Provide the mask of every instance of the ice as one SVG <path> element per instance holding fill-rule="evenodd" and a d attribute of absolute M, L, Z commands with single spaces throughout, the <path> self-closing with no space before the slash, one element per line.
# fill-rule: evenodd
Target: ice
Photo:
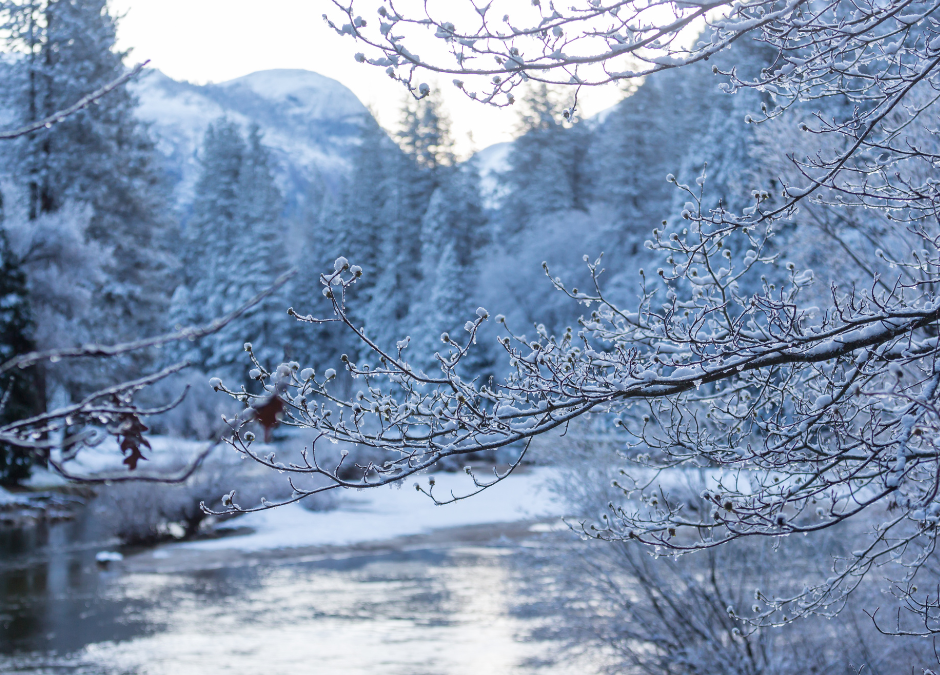
<path fill-rule="evenodd" d="M 96 554 L 95 558 L 97 562 L 102 563 L 115 562 L 119 562 L 123 560 L 123 556 L 120 552 L 106 551 L 101 551 Z"/>

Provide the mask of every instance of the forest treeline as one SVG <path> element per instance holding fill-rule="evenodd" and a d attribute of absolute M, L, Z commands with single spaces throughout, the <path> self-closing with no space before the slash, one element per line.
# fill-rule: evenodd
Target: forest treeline
<path fill-rule="evenodd" d="M 436 95 L 403 103 L 399 130 L 391 134 L 365 115 L 348 174 L 339 181 L 311 181 L 300 208 L 292 208 L 277 179 L 277 168 L 259 130 L 224 118 L 211 122 L 200 151 L 201 172 L 191 204 L 174 204 L 172 180 L 149 129 L 134 115 L 139 102 L 125 87 L 60 123 L 3 146 L 2 314 L 0 318 L 0 351 L 5 359 L 32 349 L 117 341 L 203 323 L 232 310 L 294 265 L 300 274 L 242 319 L 206 339 L 111 362 L 54 364 L 13 374 L 3 386 L 13 392 L 1 415 L 10 420 L 77 397 L 119 374 L 125 377 L 184 357 L 198 364 L 194 382 L 218 376 L 245 382 L 251 364 L 242 346 L 248 341 L 268 368 L 292 359 L 319 369 L 337 365 L 342 354 L 366 357 L 341 329 L 299 323 L 285 312 L 320 315 L 330 311 L 317 278 L 340 255 L 364 270 L 350 303 L 352 316 L 378 344 L 390 349 L 406 341 L 408 361 L 432 373 L 444 332 L 459 342 L 478 305 L 505 316 L 516 331 L 562 331 L 587 310 L 554 291 L 543 273 L 542 260 L 569 277 L 582 273 L 581 255 L 605 253 L 614 292 L 629 302 L 643 266 L 657 267 L 644 245 L 654 227 L 681 220 L 683 198 L 666 176 L 693 183 L 707 162 L 707 203 L 744 208 L 755 190 L 773 186 L 790 133 L 779 129 L 760 134 L 740 122 L 762 102 L 753 90 L 723 96 L 709 64 L 663 73 L 640 86 L 603 115 L 571 123 L 559 113 L 569 102 L 547 87 L 531 86 L 519 102 L 518 136 L 502 169 L 489 177 L 496 189 L 482 190 L 478 160 L 456 161 L 445 110 Z M 125 72 L 127 56 L 115 47 L 115 22 L 104 0 L 49 0 L 2 3 L 7 55 L 2 67 L 3 107 L 8 125 L 35 120 L 62 108 Z M 467 378 L 498 375 L 508 367 L 491 327 L 464 366 Z M 0 455 L 0 477 L 12 483 L 28 475 L 28 455 L 7 447 Z M 766 58 L 758 46 L 744 46 L 735 55 L 739 71 L 762 66 Z"/>

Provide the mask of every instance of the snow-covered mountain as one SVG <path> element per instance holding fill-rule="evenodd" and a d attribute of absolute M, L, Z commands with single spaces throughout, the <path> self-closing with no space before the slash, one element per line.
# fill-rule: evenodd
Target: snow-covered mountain
<path fill-rule="evenodd" d="M 199 168 L 199 153 L 206 128 L 213 121 L 224 116 L 243 124 L 258 123 L 263 133 L 264 143 L 272 149 L 280 167 L 279 181 L 290 206 L 302 198 L 310 183 L 315 181 L 336 187 L 339 178 L 347 170 L 350 151 L 357 141 L 360 119 L 369 112 L 351 91 L 335 80 L 304 70 L 273 70 L 261 71 L 220 84 L 197 85 L 173 80 L 157 70 L 151 70 L 132 85 L 140 101 L 139 117 L 150 125 L 160 151 L 166 157 L 178 205 L 190 203 Z"/>
<path fill-rule="evenodd" d="M 512 142 L 502 142 L 491 145 L 477 152 L 473 157 L 480 176 L 480 185 L 485 205 L 489 208 L 497 208 L 505 194 L 506 186 L 500 175 L 509 169 L 509 159 L 513 144 Z"/>

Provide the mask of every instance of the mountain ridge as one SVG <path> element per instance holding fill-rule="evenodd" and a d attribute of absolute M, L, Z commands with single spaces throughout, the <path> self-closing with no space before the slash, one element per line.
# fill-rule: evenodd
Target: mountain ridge
<path fill-rule="evenodd" d="M 349 154 L 358 141 L 361 118 L 370 113 L 352 92 L 339 82 L 311 71 L 296 69 L 279 69 L 260 71 L 224 82 L 200 85 L 172 79 L 157 69 L 149 69 L 131 87 L 139 102 L 138 117 L 149 125 L 159 151 L 165 160 L 177 207 L 185 209 L 191 204 L 199 169 L 199 154 L 207 126 L 223 116 L 244 125 L 259 124 L 264 141 L 276 158 L 278 182 L 287 199 L 286 209 L 291 210 L 299 205 L 313 183 L 318 182 L 336 190 L 349 168 Z"/>

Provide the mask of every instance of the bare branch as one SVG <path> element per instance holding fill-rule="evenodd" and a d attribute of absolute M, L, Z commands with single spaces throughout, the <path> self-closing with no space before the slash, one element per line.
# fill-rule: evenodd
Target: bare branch
<path fill-rule="evenodd" d="M 111 357 L 155 347 L 182 340 L 197 340 L 220 330 L 237 319 L 250 309 L 271 295 L 296 275 L 297 271 L 292 269 L 278 277 L 271 286 L 256 295 L 233 311 L 204 325 L 185 328 L 175 332 L 149 338 L 111 345 L 87 345 L 79 347 L 33 352 L 16 357 L 0 365 L 0 375 L 15 368 L 23 369 L 44 361 L 56 362 L 63 359 L 91 357 Z"/>
<path fill-rule="evenodd" d="M 74 104 L 47 117 L 10 131 L 0 131 L 0 140 L 11 140 L 45 128 L 49 128 L 94 103 L 116 89 L 122 86 L 139 74 L 150 61 L 146 60 L 118 78 L 80 99 Z"/>

